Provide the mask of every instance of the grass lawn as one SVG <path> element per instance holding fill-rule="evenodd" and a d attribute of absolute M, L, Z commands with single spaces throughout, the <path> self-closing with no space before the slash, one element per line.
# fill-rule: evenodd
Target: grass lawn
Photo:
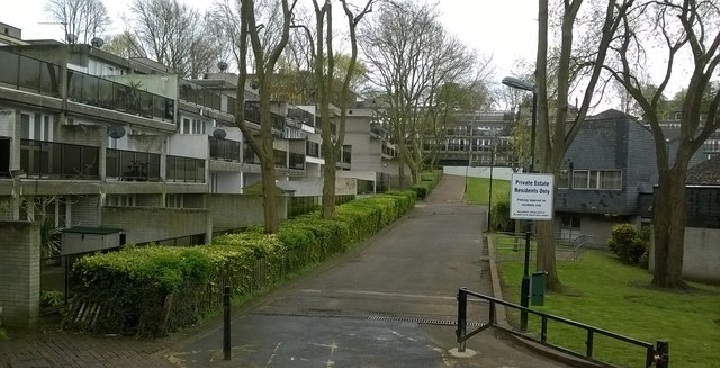
<path fill-rule="evenodd" d="M 469 203 L 480 205 L 488 205 L 488 196 L 490 180 L 483 178 L 467 178 L 467 184 L 468 188 L 467 199 Z M 507 180 L 493 179 L 493 194 L 492 198 L 494 203 L 501 198 L 510 196 L 510 181 Z"/>
<path fill-rule="evenodd" d="M 651 274 L 637 267 L 623 264 L 607 253 L 589 251 L 581 256 L 580 261 L 558 262 L 558 273 L 563 286 L 563 292 L 546 295 L 545 306 L 533 308 L 637 339 L 653 343 L 658 340 L 667 340 L 669 344 L 671 366 L 686 368 L 701 368 L 720 367 L 718 349 L 720 345 L 720 287 L 691 283 L 692 289 L 687 291 L 663 291 L 649 287 Z M 641 348 L 595 334 L 595 358 L 623 367 L 644 367 L 645 351 Z M 584 330 L 549 321 L 548 342 L 567 347 L 579 352 L 585 352 L 585 335 Z M 522 263 L 518 261 L 502 262 L 500 266 L 505 287 L 505 297 L 519 304 L 519 292 L 522 275 Z M 540 330 L 540 318 L 530 315 L 530 327 L 533 332 Z M 509 316 L 511 323 L 517 324 L 520 315 L 512 312 Z"/>

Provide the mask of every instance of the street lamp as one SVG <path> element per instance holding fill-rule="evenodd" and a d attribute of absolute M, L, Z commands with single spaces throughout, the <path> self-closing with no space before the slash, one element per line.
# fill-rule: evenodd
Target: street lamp
<path fill-rule="evenodd" d="M 534 172 L 535 131 L 537 118 L 538 88 L 537 86 L 528 82 L 511 77 L 504 77 L 502 83 L 512 88 L 532 92 L 532 109 L 531 132 L 530 173 Z M 525 241 L 524 267 L 521 288 L 521 306 L 528 308 L 530 296 L 530 277 L 529 273 L 530 253 L 531 231 L 531 220 L 527 220 L 526 224 Z M 527 331 L 528 319 L 528 314 L 526 310 L 521 310 L 521 332 Z"/>

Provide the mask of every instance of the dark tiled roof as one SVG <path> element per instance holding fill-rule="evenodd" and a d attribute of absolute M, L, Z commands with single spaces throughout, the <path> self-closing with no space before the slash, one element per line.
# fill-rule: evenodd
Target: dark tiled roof
<path fill-rule="evenodd" d="M 720 185 L 720 155 L 716 155 L 709 160 L 700 163 L 688 170 L 686 183 L 696 185 Z"/>

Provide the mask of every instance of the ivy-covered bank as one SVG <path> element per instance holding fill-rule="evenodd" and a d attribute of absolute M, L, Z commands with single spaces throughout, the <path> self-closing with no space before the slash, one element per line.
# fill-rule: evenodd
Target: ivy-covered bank
<path fill-rule="evenodd" d="M 223 285 L 229 285 L 236 298 L 249 297 L 286 279 L 286 275 L 307 269 L 324 261 L 333 255 L 342 252 L 391 223 L 414 207 L 416 196 L 415 190 L 389 192 L 381 195 L 353 200 L 337 207 L 335 220 L 323 220 L 316 212 L 283 222 L 277 235 L 264 235 L 259 227 L 242 233 L 219 236 L 211 244 L 199 246 L 133 246 L 114 253 L 100 254 L 84 257 L 73 265 L 71 275 L 76 286 L 73 301 L 65 313 L 63 325 L 65 329 L 98 333 L 116 333 L 154 337 L 163 336 L 195 323 L 221 309 Z M 432 189 L 438 180 L 433 180 Z"/>

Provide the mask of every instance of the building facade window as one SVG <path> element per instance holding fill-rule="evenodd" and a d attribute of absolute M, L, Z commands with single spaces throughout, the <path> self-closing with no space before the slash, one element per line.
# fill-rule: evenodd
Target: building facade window
<path fill-rule="evenodd" d="M 579 228 L 580 226 L 580 218 L 576 216 L 562 216 L 561 219 L 561 226 L 565 228 Z"/>
<path fill-rule="evenodd" d="M 22 113 L 20 121 L 21 129 L 21 138 L 42 141 L 52 142 L 52 118 L 51 116 L 38 113 L 32 114 L 28 114 Z"/>
<path fill-rule="evenodd" d="M 183 200 L 184 196 L 181 194 L 166 194 L 165 199 L 165 207 L 170 208 L 184 208 L 184 202 Z"/>
<path fill-rule="evenodd" d="M 622 170 L 574 170 L 572 181 L 573 185 L 572 189 L 610 190 L 622 190 Z M 559 182 L 557 187 L 561 188 Z"/>
<path fill-rule="evenodd" d="M 106 206 L 132 207 L 137 206 L 137 200 L 135 195 L 108 195 L 106 198 Z"/>
<path fill-rule="evenodd" d="M 203 119 L 183 117 L 179 125 L 179 134 L 206 134 L 206 125 L 208 124 L 208 120 Z"/>

